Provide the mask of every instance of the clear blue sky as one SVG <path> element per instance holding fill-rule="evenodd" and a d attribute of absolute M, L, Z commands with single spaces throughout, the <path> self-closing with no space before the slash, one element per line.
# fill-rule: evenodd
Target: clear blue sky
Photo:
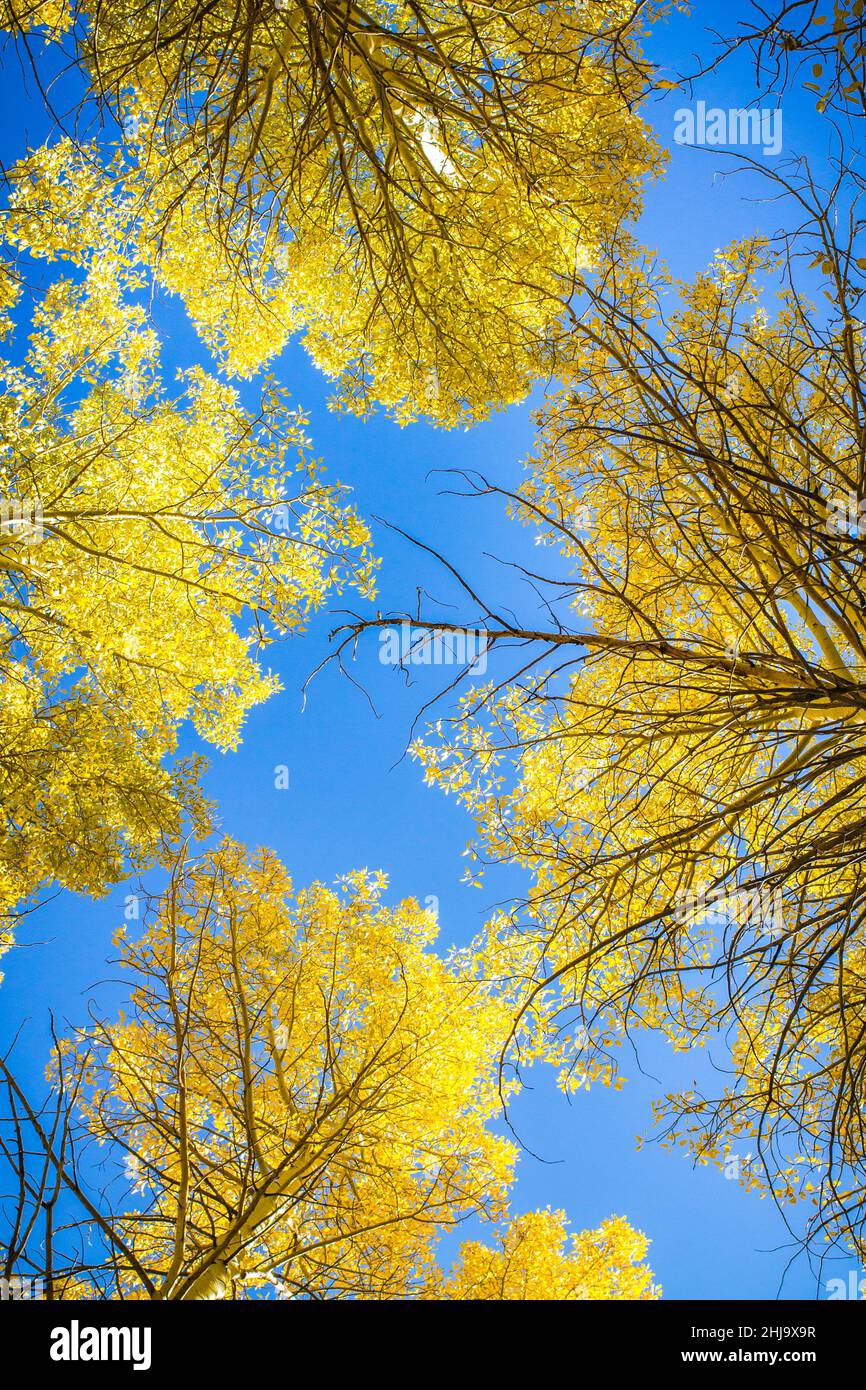
<path fill-rule="evenodd" d="M 212 758 L 205 788 L 218 804 L 223 830 L 252 845 L 268 844 L 282 856 L 298 884 L 330 879 L 354 866 L 381 867 L 389 874 L 393 896 L 439 897 L 443 941 L 466 941 L 517 881 L 506 872 L 474 891 L 460 882 L 471 826 L 457 804 L 423 785 L 417 766 L 402 756 L 414 713 L 434 689 L 435 675 L 417 671 L 415 686 L 407 691 L 400 676 L 377 663 L 373 644 L 356 671 L 378 711 L 331 668 L 315 682 L 303 711 L 299 688 L 325 653 L 334 618 L 321 617 L 302 638 L 268 651 L 286 690 L 252 714 L 239 752 Z M 801 1257 L 785 1274 L 794 1251 L 790 1234 L 776 1209 L 709 1169 L 693 1169 L 687 1159 L 649 1144 L 638 1154 L 634 1136 L 652 1132 L 651 1097 L 690 1084 L 706 1062 L 688 1055 L 673 1059 L 650 1042 L 628 1069 L 629 1082 L 619 1095 L 599 1089 L 566 1104 L 547 1073 L 537 1073 L 512 1114 L 529 1147 L 546 1161 L 523 1155 L 513 1201 L 517 1211 L 547 1205 L 564 1208 L 576 1229 L 622 1213 L 651 1237 L 651 1263 L 669 1298 L 821 1297 L 819 1277 Z M 421 425 L 401 430 L 380 417 L 364 423 L 329 413 L 327 385 L 295 346 L 276 363 L 276 374 L 311 415 L 311 432 L 330 476 L 351 485 L 361 514 L 382 516 L 435 545 L 499 599 L 518 594 L 501 561 L 528 556 L 532 537 L 508 524 L 497 505 L 445 497 L 434 469 L 478 468 L 505 486 L 517 486 L 533 432 L 528 404 L 469 432 L 440 433 Z M 81 1021 L 89 986 L 103 975 L 126 887 L 96 904 L 63 893 L 29 919 L 17 949 L 3 961 L 7 977 L 0 991 L 0 1044 L 26 1019 L 31 1019 L 18 1055 L 22 1078 L 39 1079 L 47 1056 L 47 1015 Z M 640 233 L 683 278 L 702 268 L 725 242 L 756 229 L 776 231 L 781 211 L 753 200 L 756 185 L 719 174 L 731 165 L 718 151 L 675 148 L 666 180 L 650 189 Z M 443 577 L 391 532 L 376 525 L 382 609 L 410 606 L 416 585 L 453 602 Z M 50 131 L 33 81 L 24 84 L 14 57 L 7 53 L 3 70 L 3 125 L 0 154 L 6 166 Z M 749 6 L 712 0 L 656 34 L 651 50 L 673 69 L 704 43 L 703 26 L 730 26 Z M 808 96 L 785 94 L 783 158 L 804 153 L 820 160 L 825 142 Z M 742 61 L 701 82 L 691 98 L 727 108 L 747 105 L 755 96 L 751 71 Z M 166 335 L 165 370 L 206 358 L 176 304 L 162 301 L 154 316 Z M 676 92 L 647 111 L 663 143 L 671 147 L 675 111 L 685 100 Z M 274 765 L 290 768 L 290 790 L 274 789 Z M 822 1280 L 852 1265 L 844 1259 L 838 1269 L 825 1267 Z"/>

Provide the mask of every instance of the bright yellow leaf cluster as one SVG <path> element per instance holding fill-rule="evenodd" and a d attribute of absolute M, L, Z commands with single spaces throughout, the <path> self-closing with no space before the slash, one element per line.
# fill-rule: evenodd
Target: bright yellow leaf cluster
<path fill-rule="evenodd" d="M 190 1 L 101 0 L 82 17 L 77 31 L 95 94 L 109 101 L 124 129 L 124 181 L 142 219 L 136 236 L 163 283 L 181 295 L 198 330 L 234 373 L 248 374 L 277 353 L 299 329 L 315 362 L 338 383 L 338 398 L 353 410 L 381 401 L 404 421 L 422 414 L 448 425 L 522 398 L 547 367 L 547 340 L 580 274 L 594 262 L 602 241 L 639 210 L 642 181 L 661 166 L 659 153 L 636 108 L 652 76 L 638 43 L 660 7 L 638 7 L 615 0 L 592 4 L 455 4 L 450 0 L 403 4 L 308 0 L 276 7 L 219 0 L 203 9 Z"/>
<path fill-rule="evenodd" d="M 670 305 L 668 279 L 637 253 L 623 258 L 615 285 L 598 288 L 582 325 L 560 346 L 564 387 L 544 412 L 530 477 L 512 508 L 554 555 L 547 572 L 562 625 L 528 635 L 542 653 L 520 680 L 474 691 L 420 752 L 428 780 L 457 793 L 477 816 L 483 860 L 527 866 L 533 883 L 521 908 L 491 922 L 485 957 L 489 973 L 530 980 L 515 1027 L 558 1065 L 565 1090 L 616 1078 L 615 1050 L 635 1028 L 658 1029 L 680 1051 L 703 1046 L 729 1027 L 734 1077 L 723 1096 L 678 1095 L 662 1107 L 676 1136 L 703 1161 L 723 1163 L 738 1135 L 753 1141 L 745 1182 L 787 1200 L 820 1190 L 818 1223 L 856 1238 L 863 1222 L 863 914 L 866 892 L 862 829 L 866 807 L 863 743 L 866 630 L 862 582 L 864 329 L 848 308 L 863 293 L 861 272 L 845 249 L 824 244 L 829 309 L 824 320 L 786 279 L 771 317 L 760 292 L 785 267 L 758 241 L 731 246 Z"/>
<path fill-rule="evenodd" d="M 85 221 L 67 232 L 65 254 L 78 273 L 55 277 L 33 306 L 31 336 L 25 354 L 1 363 L 0 551 L 3 819 L 0 840 L 0 908 L 7 910 L 51 881 L 79 891 L 97 892 L 123 875 L 127 856 L 140 865 L 190 816 L 201 827 L 205 814 L 191 765 L 169 766 L 180 724 L 189 719 L 203 737 L 219 748 L 236 747 L 246 712 L 278 687 L 257 654 L 266 641 L 302 627 L 309 613 L 348 582 L 372 592 L 368 533 L 339 488 L 323 483 L 307 437 L 305 418 L 267 381 L 256 410 L 243 408 L 234 390 L 198 368 L 182 373 L 171 391 L 162 383 L 158 343 L 139 293 L 143 280 L 107 216 L 97 231 Z M 51 254 L 40 214 L 17 212 L 30 184 L 19 182 L 5 229 L 7 243 L 36 257 Z M 12 331 L 18 279 L 9 264 L 0 271 L 6 331 Z"/>
<path fill-rule="evenodd" d="M 439 1281 L 435 1296 L 448 1299 L 507 1301 L 594 1300 L 644 1300 L 660 1298 L 660 1289 L 653 1284 L 652 1273 L 644 1262 L 648 1241 L 622 1218 L 609 1218 L 596 1230 L 568 1236 L 565 1213 L 546 1210 L 524 1214 L 511 1220 L 493 1249 L 475 1241 L 463 1244 L 456 1267 Z"/>
<path fill-rule="evenodd" d="M 187 1299 L 242 1297 L 263 1289 L 288 1297 L 492 1297 L 494 1282 L 507 1284 L 507 1298 L 637 1298 L 657 1296 L 644 1258 L 647 1241 L 618 1217 L 566 1242 L 563 1217 L 546 1212 L 518 1218 L 508 1227 L 497 1256 L 465 1246 L 460 1270 L 443 1282 L 434 1262 L 437 1236 L 468 1216 L 502 1220 L 517 1150 L 489 1128 L 515 1083 L 500 1088 L 498 1060 L 510 1013 L 501 995 L 484 984 L 468 951 L 440 958 L 430 949 L 437 930 L 432 915 L 409 900 L 390 910 L 382 901 L 385 876 L 365 871 L 347 875 L 337 891 L 318 885 L 296 894 L 282 864 L 267 850 L 254 857 L 229 840 L 196 862 L 180 857 L 141 937 L 120 940 L 123 962 L 134 974 L 130 1016 L 89 1027 L 62 1047 L 58 1061 L 67 1092 L 77 1094 L 90 1135 L 105 1147 L 103 1169 L 122 1163 L 135 1205 L 116 1199 L 109 1227 L 124 1242 L 95 1263 L 90 1290 L 115 1297 Z M 87 1292 L 73 1266 L 55 1285 L 62 1296 Z"/>

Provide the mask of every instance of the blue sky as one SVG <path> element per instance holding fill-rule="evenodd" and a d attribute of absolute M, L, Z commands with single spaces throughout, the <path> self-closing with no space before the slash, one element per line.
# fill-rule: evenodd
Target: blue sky
<path fill-rule="evenodd" d="M 252 845 L 267 844 L 280 854 L 298 884 L 332 879 L 354 866 L 380 867 L 389 874 L 392 896 L 439 897 L 443 941 L 464 942 L 476 933 L 494 906 L 519 884 L 515 872 L 502 871 L 478 891 L 461 883 L 471 825 L 457 804 L 423 785 L 418 767 L 404 753 L 414 714 L 434 691 L 436 676 L 416 669 L 414 687 L 377 661 L 374 643 L 356 669 L 376 708 L 330 666 L 314 683 L 302 708 L 301 686 L 325 654 L 335 616 L 321 615 L 304 636 L 267 652 L 286 689 L 251 715 L 240 751 L 212 758 L 205 783 L 225 831 Z M 566 1103 L 547 1072 L 534 1072 L 511 1117 L 537 1158 L 523 1154 L 513 1204 L 517 1211 L 548 1205 L 565 1208 L 575 1228 L 596 1224 L 610 1214 L 624 1214 L 651 1238 L 650 1260 L 668 1298 L 815 1298 L 825 1279 L 852 1266 L 848 1259 L 818 1275 L 802 1257 L 789 1269 L 793 1240 L 777 1210 L 711 1169 L 693 1169 L 688 1159 L 650 1144 L 637 1153 L 635 1137 L 652 1132 L 651 1097 L 690 1084 L 707 1063 L 688 1054 L 674 1059 L 650 1042 L 627 1068 L 628 1084 L 619 1094 L 597 1090 Z M 448 497 L 440 470 L 475 467 L 508 488 L 518 485 L 534 433 L 528 403 L 470 431 L 438 432 L 421 425 L 401 430 L 382 417 L 362 423 L 328 411 L 328 386 L 296 345 L 276 362 L 276 375 L 311 416 L 311 434 L 330 476 L 348 484 L 364 517 L 381 516 L 436 546 L 500 602 L 518 601 L 519 593 L 504 562 L 532 555 L 531 535 L 507 523 L 498 503 Z M 45 1066 L 48 1008 L 60 1019 L 81 1020 L 91 983 L 102 977 L 127 887 L 96 904 L 63 893 L 29 919 L 16 950 L 4 960 L 6 978 L 0 992 L 0 1043 L 29 1018 L 18 1056 L 21 1076 L 36 1081 Z M 754 230 L 775 231 L 784 217 L 780 208 L 756 199 L 757 184 L 746 176 L 726 176 L 732 163 L 717 151 L 674 147 L 667 178 L 650 188 L 639 233 L 684 279 L 702 268 L 725 242 Z M 456 600 L 438 571 L 391 530 L 374 524 L 375 547 L 382 560 L 378 607 L 406 607 L 419 584 L 447 603 Z M 50 131 L 36 91 L 7 53 L 3 71 L 1 156 L 6 166 Z M 673 70 L 704 43 L 703 26 L 729 27 L 749 6 L 712 0 L 691 19 L 679 17 L 654 37 L 650 51 Z M 783 159 L 799 153 L 822 160 L 827 142 L 808 94 L 785 93 Z M 746 106 L 756 94 L 749 65 L 742 60 L 699 82 L 689 99 L 713 106 Z M 161 301 L 154 315 L 166 338 L 165 369 L 207 358 L 175 303 Z M 675 92 L 646 111 L 663 144 L 671 147 L 675 112 L 686 100 Z M 289 790 L 274 789 L 276 764 L 289 767 Z"/>

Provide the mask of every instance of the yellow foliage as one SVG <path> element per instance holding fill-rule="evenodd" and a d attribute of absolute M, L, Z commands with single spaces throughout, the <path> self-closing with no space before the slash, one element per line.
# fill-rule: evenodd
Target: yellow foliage
<path fill-rule="evenodd" d="M 0 833 L 0 909 L 8 909 L 50 881 L 78 891 L 97 892 L 122 875 L 126 858 L 142 864 L 190 817 L 201 827 L 207 818 L 191 764 L 168 765 L 184 720 L 218 748 L 236 747 L 246 712 L 278 687 L 257 656 L 263 642 L 299 629 L 327 595 L 350 582 L 369 594 L 373 582 L 367 532 L 338 487 L 323 484 L 301 413 L 290 409 L 283 393 L 266 381 L 257 411 L 242 407 L 235 391 L 198 368 L 181 373 L 172 392 L 162 382 L 157 339 L 140 298 L 141 276 L 107 217 L 96 233 L 86 220 L 65 229 L 67 254 L 80 274 L 56 277 L 34 304 L 29 348 L 15 361 L 1 361 L 0 586 L 3 793 Z M 24 252 L 50 254 L 34 220 L 13 213 L 6 223 L 6 238 Z M 18 294 L 16 277 L 7 266 L 0 274 L 5 331 L 11 331 Z"/>
<path fill-rule="evenodd" d="M 2 0 L 0 7 L 0 29 L 19 34 L 26 34 L 35 29 L 45 29 L 49 31 L 52 38 L 62 36 L 72 25 L 72 15 L 69 0 Z"/>
<path fill-rule="evenodd" d="M 201 334 L 235 373 L 247 374 L 275 355 L 298 330 L 319 367 L 338 382 L 338 400 L 356 411 L 381 401 L 405 421 L 422 414 L 448 425 L 522 398 L 545 368 L 545 344 L 580 273 L 594 262 L 601 242 L 639 210 L 642 180 L 660 167 L 660 155 L 635 108 L 651 77 L 638 41 L 657 10 L 612 0 L 592 4 L 453 4 L 451 0 L 395 5 L 379 0 L 365 7 L 334 0 L 277 7 L 218 0 L 203 9 L 190 1 L 100 0 L 83 24 L 82 48 L 95 92 L 110 101 L 125 130 L 125 182 L 142 220 L 138 236 L 162 283 L 181 295 Z"/>
<path fill-rule="evenodd" d="M 437 1235 L 470 1215 L 503 1219 L 516 1148 L 489 1128 L 515 1084 L 499 1085 L 498 1053 L 510 1014 L 504 1000 L 482 981 L 469 951 L 440 958 L 430 949 L 437 930 L 432 916 L 410 899 L 389 910 L 381 900 L 386 878 L 366 871 L 347 874 L 336 891 L 319 884 L 296 894 L 282 864 L 267 850 L 254 857 L 228 839 L 198 861 L 179 860 L 142 936 L 121 941 L 123 964 L 135 973 L 130 1017 L 91 1026 L 59 1051 L 66 1092 L 77 1092 L 90 1135 L 105 1147 L 103 1170 L 120 1161 L 135 1193 L 135 1208 L 115 1201 L 109 1227 L 123 1241 L 92 1274 L 92 1291 L 117 1297 L 189 1299 L 241 1297 L 262 1289 L 287 1297 L 492 1297 L 496 1258 L 465 1247 L 462 1270 L 443 1283 L 434 1265 Z M 562 1217 L 544 1213 L 517 1219 L 502 1238 L 509 1265 L 507 1297 L 654 1297 L 643 1238 L 617 1218 L 566 1243 Z"/>
<path fill-rule="evenodd" d="M 548 1211 L 531 1212 L 513 1219 L 500 1234 L 498 1246 L 494 1250 L 478 1242 L 467 1242 L 461 1247 L 460 1260 L 448 1276 L 440 1278 L 431 1296 L 447 1299 L 510 1301 L 591 1300 L 649 1300 L 662 1296 L 644 1259 L 648 1243 L 645 1237 L 636 1231 L 622 1218 L 610 1218 L 594 1231 L 585 1231 L 568 1237 L 565 1213 Z"/>
<path fill-rule="evenodd" d="M 748 240 L 729 248 L 670 305 L 668 280 L 636 253 L 622 259 L 615 283 L 595 293 L 583 323 L 559 346 L 564 387 L 543 413 L 537 448 L 513 511 L 557 555 L 548 572 L 561 627 L 506 636 L 541 643 L 522 680 L 474 691 L 419 752 L 428 780 L 458 794 L 474 813 L 480 830 L 479 860 L 521 864 L 533 873 L 524 913 L 501 914 L 490 925 L 484 960 L 489 974 L 530 980 L 514 1024 L 515 1037 L 556 1064 L 566 1092 L 598 1080 L 617 1085 L 616 1050 L 635 1028 L 658 1029 L 677 1050 L 699 1047 L 729 1028 L 734 1076 L 723 1096 L 673 1096 L 659 1109 L 699 1161 L 724 1163 L 737 1135 L 751 1141 L 752 1161 L 742 1180 L 787 1202 L 821 1187 L 815 1225 L 857 1237 L 866 1211 L 862 1198 L 864 813 L 864 676 L 862 388 L 866 334 L 847 309 L 862 293 L 861 275 L 845 248 L 827 245 L 827 321 L 787 281 L 772 317 L 761 303 L 761 287 L 783 268 L 762 243 Z"/>

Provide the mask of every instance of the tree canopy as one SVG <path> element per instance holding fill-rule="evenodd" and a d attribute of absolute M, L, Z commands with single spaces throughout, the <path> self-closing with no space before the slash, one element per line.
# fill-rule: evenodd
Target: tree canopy
<path fill-rule="evenodd" d="M 647 1241 L 620 1218 L 566 1242 L 563 1214 L 540 1212 L 507 1223 L 495 1252 L 472 1242 L 446 1282 L 433 1263 L 437 1237 L 470 1215 L 504 1223 L 517 1149 L 489 1126 L 499 1110 L 498 1045 L 509 1016 L 503 997 L 486 986 L 466 951 L 441 958 L 430 949 L 437 930 L 433 915 L 409 900 L 389 910 L 382 901 L 384 875 L 355 871 L 334 891 L 319 884 L 296 894 L 282 864 L 267 850 L 255 856 L 226 840 L 200 859 L 176 858 L 166 891 L 150 902 L 143 933 L 120 939 L 122 965 L 133 974 L 129 1014 L 99 1021 L 58 1044 L 55 1055 L 56 1105 L 53 1122 L 35 1113 L 3 1061 L 13 1118 L 0 1132 L 0 1148 L 20 1179 L 22 1196 L 10 1252 L 20 1265 L 35 1260 L 57 1296 L 196 1300 L 251 1296 L 264 1288 L 285 1297 L 344 1298 L 448 1297 L 657 1298 L 645 1257 Z M 34 1195 L 48 1192 L 58 1212 L 56 1240 L 31 1218 Z M 100 1146 L 100 1192 L 86 1179 L 88 1140 Z"/>
<path fill-rule="evenodd" d="M 76 159 L 60 150 L 37 184 L 32 169 L 18 182 L 4 227 L 7 252 L 18 251 L 0 270 L 6 335 L 21 305 L 25 256 L 64 256 L 71 273 L 56 276 L 32 305 L 32 333 L 26 350 L 1 363 L 3 523 L 0 532 L 0 591 L 4 809 L 0 856 L 0 908 L 8 912 L 50 883 L 96 893 L 154 855 L 190 819 L 201 830 L 208 820 L 192 763 L 172 759 L 180 725 L 187 720 L 216 748 L 236 747 L 246 711 L 278 689 L 259 654 L 272 637 L 302 629 L 308 614 L 348 581 L 369 592 L 373 580 L 367 530 L 338 487 L 325 483 L 307 437 L 305 420 L 274 382 L 265 382 L 258 411 L 243 409 L 233 388 L 196 367 L 183 372 L 170 390 L 162 380 L 158 340 L 141 299 L 142 273 L 120 241 L 108 207 L 92 199 L 86 219 L 69 211 L 65 228 L 32 194 Z"/>
<path fill-rule="evenodd" d="M 448 425 L 523 398 L 544 369 L 545 342 L 580 274 L 593 264 L 603 239 L 637 212 L 644 177 L 660 168 L 660 155 L 636 108 L 651 76 L 638 44 L 655 8 L 616 0 L 585 4 L 351 3 L 340 0 L 277 6 L 222 0 L 203 7 L 188 0 L 101 0 L 74 17 L 73 33 L 95 97 L 105 102 L 122 126 L 127 161 L 121 175 L 139 219 L 135 236 L 163 284 L 182 296 L 196 326 L 232 371 L 247 375 L 277 353 L 300 330 L 315 362 L 338 383 L 338 399 L 353 410 L 384 402 L 403 422 L 422 414 Z"/>
<path fill-rule="evenodd" d="M 648 1033 L 677 1053 L 711 1049 L 719 1084 L 675 1087 L 655 1103 L 661 1141 L 726 1170 L 741 1139 L 756 1148 L 743 1185 L 808 1210 L 803 1236 L 865 1253 L 866 881 L 866 619 L 866 417 L 860 141 L 865 110 L 863 0 L 753 4 L 688 71 L 665 78 L 644 52 L 668 5 L 626 0 L 555 4 L 462 0 L 92 0 L 4 0 L 0 19 L 40 72 L 39 35 L 80 83 L 72 117 L 10 169 L 0 239 L 0 697 L 0 941 L 50 887 L 94 895 L 149 865 L 169 875 L 141 931 L 120 937 L 130 1008 L 55 1038 L 50 1101 L 37 1105 L 4 1058 L 0 1153 L 17 1183 L 4 1267 L 37 1269 L 60 1298 L 655 1299 L 645 1237 L 619 1215 L 571 1236 L 562 1211 L 512 1212 L 509 1200 L 518 1148 L 497 1129 L 530 1064 L 552 1063 L 567 1096 L 596 1082 L 621 1087 L 623 1049 Z M 237 748 L 249 710 L 279 690 L 262 652 L 346 591 L 372 601 L 377 565 L 367 524 L 313 454 L 306 415 L 263 368 L 297 335 L 334 389 L 333 404 L 362 415 L 381 405 L 401 424 L 470 425 L 546 384 L 524 485 L 465 471 L 460 489 L 498 502 L 551 559 L 517 569 L 528 583 L 525 618 L 504 598 L 489 605 L 432 536 L 419 542 L 457 584 L 461 604 L 445 620 L 412 574 L 405 609 L 335 618 L 336 659 L 396 621 L 490 654 L 492 670 L 448 674 L 459 699 L 412 746 L 427 782 L 457 796 L 477 824 L 470 878 L 516 866 L 525 882 L 469 947 L 436 955 L 433 917 L 412 900 L 386 907 L 384 874 L 362 871 L 298 892 L 274 852 L 214 841 L 198 760 L 177 755 L 185 726 L 219 751 Z M 831 154 L 763 169 L 748 151 L 739 160 L 787 219 L 776 238 L 743 234 L 683 283 L 637 237 L 644 190 L 667 159 L 647 122 L 647 98 L 703 78 L 746 51 L 760 95 L 805 85 Z M 192 361 L 166 382 L 157 323 L 170 293 L 197 332 Z M 490 1240 L 467 1239 L 449 1271 L 437 1259 L 441 1237 L 468 1219 L 493 1225 Z M 92 1144 L 107 1153 L 114 1176 L 97 1192 L 75 1156 Z"/>
<path fill-rule="evenodd" d="M 791 261 L 753 240 L 730 247 L 668 307 L 668 278 L 637 252 L 624 256 L 591 299 L 591 309 L 561 344 L 564 386 L 545 408 L 526 486 L 508 504 L 558 555 L 557 564 L 531 578 L 545 605 L 545 623 L 506 622 L 488 608 L 472 616 L 487 646 L 526 648 L 520 679 L 477 686 L 417 749 L 429 779 L 462 797 L 478 819 L 478 865 L 516 861 L 532 871 L 532 892 L 490 924 L 487 968 L 529 980 L 512 1036 L 542 1036 L 567 1090 L 617 1076 L 617 1049 L 638 1029 L 657 1029 L 680 1051 L 728 1037 L 729 1082 L 718 1096 L 689 1091 L 661 1104 L 672 1137 L 721 1167 L 740 1134 L 755 1142 L 761 1158 L 743 1178 L 787 1203 L 813 1193 L 815 1230 L 862 1239 L 863 1219 L 863 678 L 865 643 L 862 588 L 864 428 L 862 299 L 864 262 L 855 260 L 856 215 L 841 232 L 828 209 L 804 187 L 798 193 L 810 217 L 797 234 L 797 256 L 807 251 L 827 297 L 822 313 L 805 297 Z M 761 290 L 775 279 L 781 301 L 774 315 L 763 307 Z M 475 478 L 476 492 L 498 490 Z"/>

